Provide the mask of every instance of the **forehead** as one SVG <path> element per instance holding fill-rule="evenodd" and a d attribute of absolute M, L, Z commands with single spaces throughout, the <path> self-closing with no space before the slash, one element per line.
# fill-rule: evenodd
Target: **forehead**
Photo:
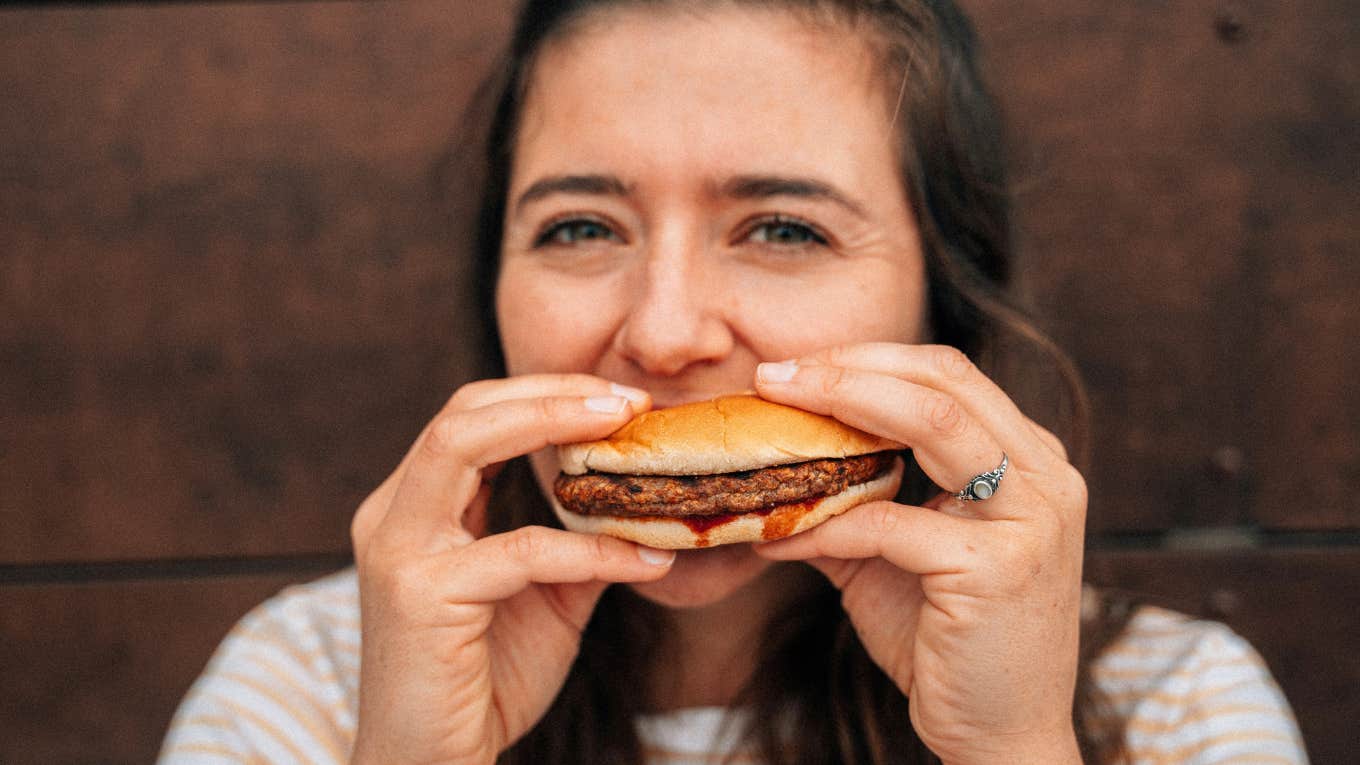
<path fill-rule="evenodd" d="M 613 9 L 597 13 L 541 51 L 531 77 L 516 144 L 516 166 L 544 166 L 544 172 L 573 170 L 562 163 L 616 164 L 628 160 L 656 166 L 679 165 L 708 172 L 730 173 L 742 169 L 818 170 L 837 165 L 851 175 L 858 166 L 884 162 L 883 152 L 892 153 L 888 109 L 872 48 L 866 39 L 844 24 L 768 8 L 722 5 L 702 10 Z"/>

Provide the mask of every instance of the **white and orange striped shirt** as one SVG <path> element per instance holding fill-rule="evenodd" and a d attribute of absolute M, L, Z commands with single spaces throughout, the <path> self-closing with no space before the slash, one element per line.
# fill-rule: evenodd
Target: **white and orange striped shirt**
<path fill-rule="evenodd" d="M 160 755 L 161 765 L 220 765 L 224 763 L 347 763 L 356 728 L 360 650 L 360 621 L 356 575 L 351 569 L 315 582 L 287 589 L 244 617 L 222 644 L 178 710 Z M 1127 630 L 1092 667 L 1093 680 L 1118 715 L 1127 721 L 1127 749 L 1134 763 L 1307 763 L 1304 748 L 1289 706 L 1256 651 L 1224 626 L 1153 608 L 1143 608 L 1133 617 Z M 636 724 L 651 765 L 710 765 L 721 761 L 756 762 L 754 758 L 738 752 L 728 709 L 702 708 L 640 718 Z"/>

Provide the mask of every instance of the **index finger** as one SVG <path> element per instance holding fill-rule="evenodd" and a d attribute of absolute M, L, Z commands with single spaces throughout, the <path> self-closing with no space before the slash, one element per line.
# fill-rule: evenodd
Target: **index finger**
<path fill-rule="evenodd" d="M 959 349 L 945 345 L 913 345 L 894 343 L 864 343 L 826 348 L 797 360 L 799 365 L 824 365 L 884 374 L 935 389 L 954 397 L 963 409 L 987 426 L 1008 453 L 1026 455 L 1032 463 L 1038 455 L 1046 455 L 1066 463 L 1065 451 L 1037 432 L 1039 428 L 998 384 L 984 373 Z"/>
<path fill-rule="evenodd" d="M 476 409 L 503 401 L 551 396 L 570 396 L 593 397 L 616 396 L 627 398 L 634 414 L 651 409 L 651 395 L 643 390 L 619 384 L 594 375 L 579 373 L 550 373 L 525 375 L 473 381 L 458 388 L 443 405 L 433 421 L 425 427 L 393 471 L 374 491 L 359 512 L 372 517 L 374 508 L 387 508 L 404 476 L 412 457 L 429 433 L 430 426 L 441 417 L 456 411 Z M 354 535 L 356 542 L 381 520 L 370 518 L 357 525 L 363 527 L 363 533 L 356 531 Z"/>
<path fill-rule="evenodd" d="M 480 408 L 500 401 L 551 396 L 620 396 L 628 399 L 635 413 L 644 411 L 651 406 L 650 395 L 644 390 L 619 384 L 595 375 L 580 373 L 540 373 L 474 381 L 461 386 L 446 404 L 445 411 Z"/>
<path fill-rule="evenodd" d="M 461 527 L 461 517 L 481 486 L 481 471 L 486 467 L 548 446 L 603 438 L 629 420 L 633 409 L 626 398 L 613 396 L 554 396 L 501 401 L 472 410 L 447 412 L 433 420 L 408 457 L 408 464 L 378 529 L 388 541 L 404 546 L 428 544 L 432 540 L 463 545 L 472 539 Z"/>

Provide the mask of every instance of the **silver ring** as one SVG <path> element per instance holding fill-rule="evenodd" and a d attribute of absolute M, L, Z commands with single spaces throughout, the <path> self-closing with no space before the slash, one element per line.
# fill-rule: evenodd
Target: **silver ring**
<path fill-rule="evenodd" d="M 956 499 L 964 501 L 982 501 L 994 496 L 1007 470 L 1009 464 L 1007 455 L 1003 451 L 1003 457 L 999 466 L 993 470 L 979 474 L 970 480 L 963 490 L 954 495 Z"/>

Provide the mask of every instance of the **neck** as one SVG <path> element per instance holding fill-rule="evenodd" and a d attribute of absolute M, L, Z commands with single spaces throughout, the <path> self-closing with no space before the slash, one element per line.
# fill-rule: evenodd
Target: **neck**
<path fill-rule="evenodd" d="M 653 687 L 654 708 L 661 711 L 704 706 L 732 706 L 752 678 L 764 646 L 766 627 L 779 611 L 809 591 L 818 573 L 802 565 L 774 565 L 753 581 L 723 600 L 705 606 L 670 610 L 671 631 L 662 661 L 657 664 Z"/>

